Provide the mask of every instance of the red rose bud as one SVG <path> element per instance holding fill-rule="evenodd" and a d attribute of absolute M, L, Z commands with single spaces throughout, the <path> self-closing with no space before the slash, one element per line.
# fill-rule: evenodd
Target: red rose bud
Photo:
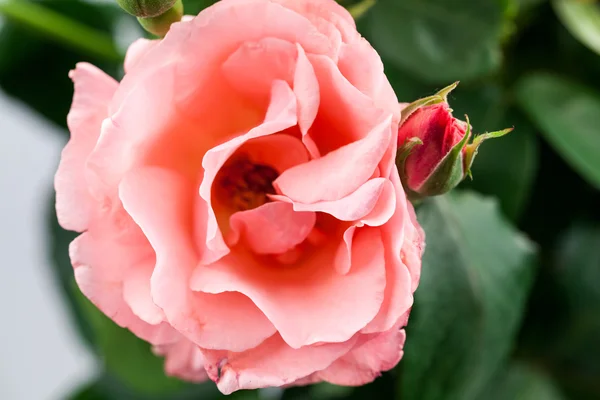
<path fill-rule="evenodd" d="M 402 118 L 398 134 L 398 152 L 397 163 L 401 179 L 407 193 L 411 200 L 417 200 L 421 198 L 443 194 L 454 188 L 468 175 L 479 146 L 484 140 L 494 137 L 498 137 L 508 133 L 513 129 L 479 135 L 470 145 L 471 129 L 470 123 L 462 121 L 454 117 L 447 101 L 447 94 L 457 86 L 454 84 L 435 95 L 415 102 L 406 107 L 402 112 Z"/>

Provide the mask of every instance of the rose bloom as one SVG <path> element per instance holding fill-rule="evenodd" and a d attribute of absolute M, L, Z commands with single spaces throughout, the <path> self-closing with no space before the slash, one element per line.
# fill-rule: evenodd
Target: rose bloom
<path fill-rule="evenodd" d="M 212 378 L 224 394 L 243 389 L 327 381 L 339 385 L 363 385 L 396 365 L 403 355 L 404 331 L 419 276 L 424 237 L 404 193 L 394 164 L 400 108 L 377 53 L 357 32 L 352 17 L 332 0 L 223 0 L 192 19 L 175 24 L 162 41 L 137 40 L 127 52 L 124 78 L 119 83 L 89 64 L 79 64 L 71 74 L 76 90 L 68 121 L 71 139 L 64 150 L 55 181 L 58 219 L 63 227 L 83 233 L 70 245 L 70 254 L 80 290 L 112 320 L 154 345 L 156 353 L 165 356 L 165 372 L 194 382 Z"/>

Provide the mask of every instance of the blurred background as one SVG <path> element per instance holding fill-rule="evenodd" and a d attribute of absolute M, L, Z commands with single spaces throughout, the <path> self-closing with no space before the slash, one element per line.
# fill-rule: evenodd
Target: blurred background
<path fill-rule="evenodd" d="M 344 6 L 369 8 L 357 22 L 360 31 L 382 55 L 387 73 L 400 101 L 410 102 L 460 79 L 461 83 L 448 99 L 456 117 L 468 114 L 476 133 L 515 126 L 512 134 L 484 145 L 473 169 L 473 181 L 464 182 L 455 193 L 427 201 L 418 208 L 419 219 L 429 236 L 421 284 L 416 295 L 403 362 L 370 385 L 359 388 L 343 388 L 323 384 L 306 388 L 241 392 L 231 397 L 243 399 L 288 399 L 517 400 L 600 399 L 600 2 L 592 0 L 340 0 Z M 122 58 L 127 45 L 144 34 L 135 19 L 120 10 L 112 0 L 0 0 L 0 182 L 2 189 L 0 237 L 0 314 L 3 318 L 0 340 L 0 400 L 95 399 L 220 399 L 213 384 L 191 385 L 163 376 L 162 361 L 150 352 L 149 346 L 109 321 L 83 298 L 74 284 L 67 249 L 75 234 L 61 230 L 55 219 L 52 181 L 61 150 L 68 139 L 66 119 L 74 89 L 67 75 L 78 61 L 90 61 L 118 79 L 122 76 Z M 194 14 L 214 2 L 210 0 L 183 0 L 187 14 Z"/>

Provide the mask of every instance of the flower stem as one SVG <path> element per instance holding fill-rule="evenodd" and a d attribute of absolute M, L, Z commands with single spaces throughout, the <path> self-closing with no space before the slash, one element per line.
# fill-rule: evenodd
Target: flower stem
<path fill-rule="evenodd" d="M 47 8 L 35 3 L 23 0 L 0 0 L 0 14 L 16 22 L 36 30 L 40 33 L 50 36 L 55 40 L 76 49 L 94 56 L 98 56 L 111 61 L 121 61 L 123 57 L 117 49 L 112 39 L 109 35 L 98 31 Z"/>

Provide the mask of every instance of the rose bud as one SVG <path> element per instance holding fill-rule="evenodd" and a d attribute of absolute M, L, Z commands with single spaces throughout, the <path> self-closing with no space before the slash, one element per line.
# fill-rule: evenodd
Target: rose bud
<path fill-rule="evenodd" d="M 127 12 L 138 17 L 138 21 L 145 30 L 157 36 L 164 36 L 168 31 L 172 23 L 180 21 L 183 15 L 183 4 L 181 0 L 117 0 L 120 6 Z"/>
<path fill-rule="evenodd" d="M 137 17 L 146 18 L 159 16 L 163 14 L 173 7 L 176 3 L 180 3 L 180 0 L 116 0 L 120 7 L 128 13 Z"/>
<path fill-rule="evenodd" d="M 397 163 L 402 182 L 408 195 L 412 200 L 444 194 L 458 185 L 466 176 L 471 174 L 470 169 L 479 146 L 483 141 L 489 138 L 502 136 L 513 130 L 508 129 L 478 136 L 470 145 L 471 127 L 467 119 L 467 123 L 454 117 L 445 96 L 458 85 L 454 84 L 435 95 L 415 102 L 404 108 L 402 112 L 402 120 L 398 133 L 398 149 Z"/>

